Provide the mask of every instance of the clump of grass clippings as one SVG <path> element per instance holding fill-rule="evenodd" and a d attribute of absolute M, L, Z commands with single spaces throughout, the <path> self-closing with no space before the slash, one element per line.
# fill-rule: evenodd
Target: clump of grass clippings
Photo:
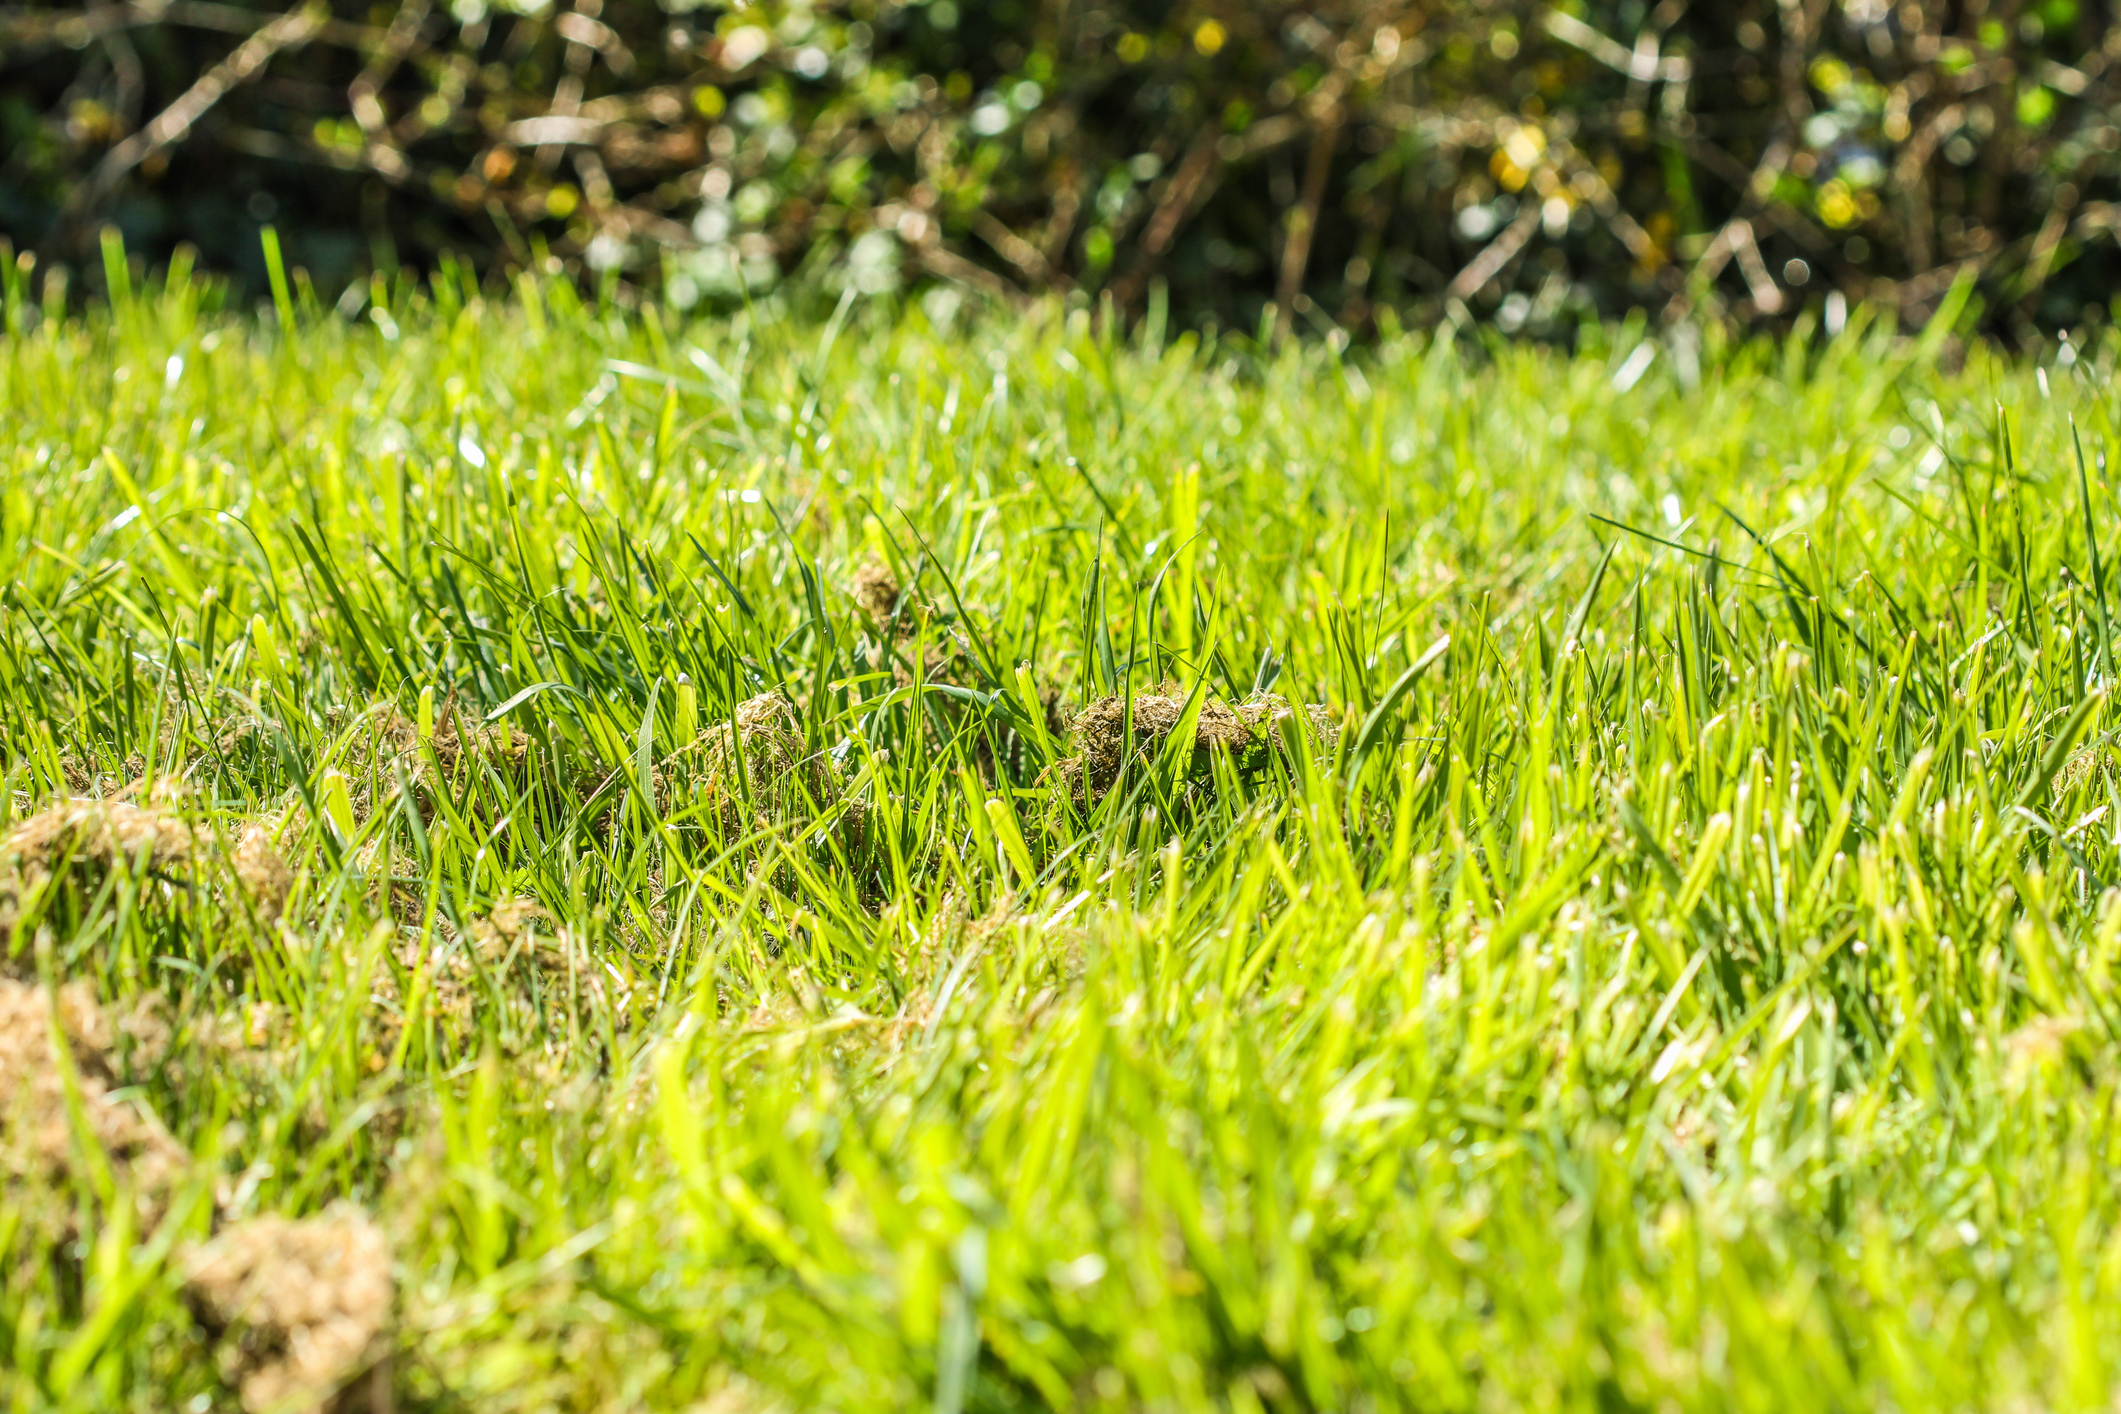
<path fill-rule="evenodd" d="M 873 562 L 858 568 L 848 589 L 873 632 L 869 657 L 872 668 L 889 670 L 895 683 L 902 687 L 917 681 L 955 686 L 978 686 L 984 677 L 970 642 L 951 619 L 918 593 L 904 589 L 892 571 Z M 960 715 L 956 703 L 939 709 L 946 718 Z"/>
<path fill-rule="evenodd" d="M 25 888 L 37 886 L 59 870 L 74 866 L 101 871 L 135 863 L 154 873 L 166 873 L 189 864 L 199 843 L 192 825 L 167 811 L 122 801 L 78 799 L 65 801 L 27 819 L 0 839 L 0 869 L 11 870 Z"/>
<path fill-rule="evenodd" d="M 724 840 L 735 840 L 762 826 L 800 829 L 830 814 L 836 816 L 839 836 L 852 849 L 862 844 L 866 808 L 862 802 L 845 798 L 839 772 L 827 755 L 806 747 L 799 710 L 786 694 L 775 689 L 738 703 L 730 720 L 709 728 L 696 746 L 701 797 L 707 816 L 717 822 Z"/>
<path fill-rule="evenodd" d="M 224 855 L 222 838 L 180 812 L 181 794 L 173 790 L 158 805 L 98 799 L 66 799 L 24 820 L 0 839 L 0 970 L 27 977 L 34 969 L 17 925 L 30 898 L 63 884 L 79 899 L 92 895 L 115 870 L 131 872 L 165 896 L 216 883 L 215 896 L 235 907 L 219 887 L 232 881 L 263 923 L 277 922 L 294 886 L 294 873 L 278 852 L 264 822 L 247 823 Z"/>
<path fill-rule="evenodd" d="M 2085 785 L 2112 779 L 2115 773 L 2115 756 L 2113 744 L 2103 738 L 2078 747 L 2066 759 L 2051 784 L 2052 794 L 2059 799 Z"/>
<path fill-rule="evenodd" d="M 190 1156 L 136 1099 L 117 1097 L 116 1031 L 85 982 L 70 982 L 54 990 L 41 984 L 0 978 L 0 1163 L 12 1204 L 36 1208 L 36 1190 L 69 1181 L 92 1185 L 99 1173 L 108 1172 L 149 1217 L 157 1212 Z"/>
<path fill-rule="evenodd" d="M 63 882 L 78 886 L 77 892 L 93 891 L 112 871 L 137 869 L 146 879 L 188 883 L 190 868 L 204 844 L 192 824 L 165 809 L 114 800 L 69 798 L 28 818 L 0 837 L 0 973 L 28 976 L 35 971 L 18 924 L 30 898 Z"/>
<path fill-rule="evenodd" d="M 400 775 L 411 784 L 423 816 L 433 816 L 437 793 L 460 790 L 468 772 L 490 770 L 511 783 L 521 778 L 529 755 L 530 738 L 511 723 L 486 724 L 467 717 L 453 698 L 437 706 L 429 732 L 423 739 L 418 722 L 393 706 L 377 712 L 356 737 L 347 772 L 351 781 L 349 801 L 355 821 L 365 821 L 374 810 L 397 794 Z"/>
<path fill-rule="evenodd" d="M 870 623 L 877 629 L 887 632 L 903 632 L 905 626 L 899 622 L 904 592 L 895 574 L 883 565 L 870 561 L 856 571 L 849 588 L 849 593 Z"/>
<path fill-rule="evenodd" d="M 638 984 L 632 956 L 593 952 L 576 937 L 563 936 L 551 911 L 532 898 L 502 899 L 458 933 L 444 925 L 423 952 L 419 937 L 405 937 L 395 950 L 398 968 L 379 970 L 373 977 L 365 1021 L 373 1055 L 389 1054 L 398 1046 L 410 1001 L 398 976 L 418 977 L 419 1013 L 451 1047 L 465 1046 L 484 1034 L 510 1056 L 550 1046 L 554 1038 L 594 1031 L 603 1019 L 619 1031 L 631 1031 L 639 1021 Z"/>
<path fill-rule="evenodd" d="M 1329 750 L 1339 741 L 1342 723 L 1330 707 L 1319 703 L 1292 704 L 1280 696 L 1269 693 L 1255 695 L 1237 704 L 1233 710 L 1256 732 L 1263 730 L 1269 743 L 1280 751 L 1291 752 L 1301 749 L 1302 734 L 1307 732 L 1315 747 Z"/>
<path fill-rule="evenodd" d="M 230 861 L 233 873 L 252 901 L 261 919 L 268 923 L 277 922 L 284 912 L 295 883 L 294 872 L 275 847 L 271 830 L 262 822 L 253 822 L 243 828 L 236 841 Z"/>
<path fill-rule="evenodd" d="M 387 1355 L 384 1337 L 395 1297 L 389 1242 L 375 1221 L 348 1203 L 302 1220 L 268 1216 L 233 1222 L 191 1254 L 184 1264 L 186 1292 L 201 1320 L 215 1336 L 225 1378 L 238 1387 L 246 1414 L 285 1414 L 324 1409 Z"/>
<path fill-rule="evenodd" d="M 1116 693 L 1096 700 L 1076 714 L 1067 727 L 1074 754 L 1055 764 L 1055 777 L 1081 805 L 1096 802 L 1109 791 L 1129 762 L 1143 767 L 1157 759 L 1183 720 L 1190 695 L 1179 683 L 1169 681 L 1130 698 Z M 1282 698 L 1264 695 L 1233 705 L 1209 696 L 1200 703 L 1192 750 L 1183 774 L 1194 781 L 1207 778 L 1213 757 L 1223 755 L 1242 773 L 1261 769 L 1269 750 L 1291 751 L 1297 748 L 1294 720 L 1300 712 L 1313 737 L 1329 744 L 1337 737 L 1337 724 L 1323 706 L 1293 707 Z"/>

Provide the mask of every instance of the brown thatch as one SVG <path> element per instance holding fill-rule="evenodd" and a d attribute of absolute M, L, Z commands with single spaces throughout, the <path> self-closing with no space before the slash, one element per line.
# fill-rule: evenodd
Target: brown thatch
<path fill-rule="evenodd" d="M 28 976 L 29 959 L 9 946 L 25 900 L 63 874 L 91 889 L 116 869 L 137 869 L 147 877 L 186 884 L 224 864 L 265 922 L 278 920 L 295 882 L 290 868 L 277 852 L 264 821 L 246 826 L 224 858 L 212 832 L 173 813 L 174 791 L 156 803 L 140 804 L 119 800 L 65 799 L 28 818 L 0 838 L 0 948 L 12 955 L 0 958 L 0 970 Z"/>
<path fill-rule="evenodd" d="M 402 763 L 406 776 L 423 796 L 438 786 L 447 786 L 459 780 L 466 768 L 489 767 L 507 774 L 521 768 L 527 757 L 531 739 L 510 724 L 487 725 L 465 717 L 451 700 L 438 706 L 431 733 L 423 744 L 416 721 L 393 709 L 373 720 L 370 733 L 347 772 L 358 778 L 351 800 L 357 820 L 365 818 L 380 801 L 370 801 L 368 776 L 375 776 L 387 799 L 394 763 Z M 422 745 L 432 750 L 431 762 Z"/>
<path fill-rule="evenodd" d="M 252 900 L 261 918 L 268 923 L 276 922 L 283 913 L 294 884 L 294 872 L 273 846 L 271 833 L 264 824 L 255 822 L 245 827 L 239 836 L 230 861 L 232 870 Z"/>
<path fill-rule="evenodd" d="M 139 866 L 148 874 L 166 876 L 189 866 L 205 842 L 188 823 L 158 808 L 102 799 L 67 799 L 28 818 L 0 838 L 0 970 L 28 976 L 28 960 L 11 945 L 25 899 L 63 873 L 77 874 L 91 886 L 117 868 Z"/>
<path fill-rule="evenodd" d="M 150 871 L 167 871 L 190 862 L 197 840 L 190 825 L 159 809 L 118 801 L 72 798 L 28 818 L 0 840 L 0 868 L 13 868 L 26 884 L 34 885 L 71 862 L 107 870 L 120 863 L 143 862 Z"/>

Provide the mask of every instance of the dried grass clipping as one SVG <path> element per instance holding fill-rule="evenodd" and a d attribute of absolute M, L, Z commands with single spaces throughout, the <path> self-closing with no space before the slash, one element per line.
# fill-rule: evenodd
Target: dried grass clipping
<path fill-rule="evenodd" d="M 82 1121 L 115 1177 L 132 1191 L 146 1212 L 154 1211 L 189 1158 L 183 1148 L 150 1116 L 110 1094 L 117 1081 L 113 1062 L 113 1029 L 86 982 L 67 983 L 54 992 L 39 983 L 0 979 L 0 1171 L 10 1180 L 57 1184 L 81 1175 L 90 1157 L 82 1151 L 61 1062 L 69 1059 L 77 1082 Z M 52 1049 L 52 1019 L 55 1011 L 67 1051 L 63 1058 Z"/>
<path fill-rule="evenodd" d="M 190 862 L 197 842 L 191 826 L 160 810 L 120 801 L 73 798 L 28 818 L 0 840 L 0 869 L 12 870 L 30 887 L 51 876 L 55 869 L 73 863 L 107 870 L 122 862 L 144 861 L 150 871 L 164 872 Z"/>
<path fill-rule="evenodd" d="M 2057 798 L 2064 797 L 2079 786 L 2114 774 L 2114 750 L 2106 740 L 2098 739 L 2079 747 L 2066 760 L 2051 783 L 2052 794 Z"/>
<path fill-rule="evenodd" d="M 913 681 L 916 673 L 904 656 L 911 644 L 926 633 L 931 640 L 921 647 L 919 675 L 923 681 L 968 685 L 980 676 L 972 646 L 960 631 L 938 621 L 943 618 L 936 606 L 915 592 L 903 589 L 892 571 L 873 562 L 858 570 L 848 591 L 880 635 L 869 656 L 870 667 L 881 670 L 886 664 L 901 687 Z"/>
<path fill-rule="evenodd" d="M 471 920 L 460 941 L 440 923 L 440 936 L 429 948 L 412 939 L 394 949 L 401 965 L 410 972 L 426 966 L 426 1012 L 450 1038 L 468 1038 L 482 1014 L 498 1006 L 501 1044 L 508 1054 L 573 1008 L 582 1021 L 608 1013 L 617 1027 L 627 1029 L 643 1013 L 642 994 L 628 958 L 591 957 L 581 940 L 562 931 L 552 913 L 535 899 L 519 897 L 499 901 L 487 915 Z M 369 1019 L 378 1055 L 392 1051 L 402 1033 L 405 1000 L 394 977 L 386 969 L 372 980 Z"/>
<path fill-rule="evenodd" d="M 230 862 L 235 875 L 253 901 L 261 919 L 268 923 L 276 922 L 283 913 L 294 884 L 293 871 L 273 845 L 270 831 L 261 823 L 252 823 L 239 836 Z"/>
<path fill-rule="evenodd" d="M 453 779 L 468 761 L 503 767 L 521 764 L 527 754 L 530 738 L 510 724 L 483 725 L 474 720 L 468 727 L 453 701 L 444 703 L 438 710 L 427 742 L 445 779 Z M 374 740 L 384 758 L 405 758 L 416 779 L 428 772 L 416 722 L 394 709 L 376 719 Z"/>
<path fill-rule="evenodd" d="M 806 749 L 795 703 L 776 690 L 747 700 L 736 707 L 731 721 L 710 728 L 701 738 L 703 785 L 707 806 L 727 838 L 764 826 L 808 823 L 844 802 L 839 776 L 827 756 Z M 845 802 L 848 807 L 841 817 L 843 835 L 851 844 L 860 837 L 862 813 L 855 802 Z"/>
<path fill-rule="evenodd" d="M 1296 743 L 1288 739 L 1296 718 L 1301 717 L 1308 732 L 1320 745 L 1331 746 L 1339 739 L 1341 725 L 1330 709 L 1322 704 L 1292 704 L 1275 693 L 1256 694 L 1236 706 L 1235 711 L 1252 727 L 1265 729 L 1270 741 L 1279 749 L 1293 750 Z"/>
<path fill-rule="evenodd" d="M 1130 759 L 1140 766 L 1157 759 L 1183 719 L 1190 694 L 1179 684 L 1168 680 L 1151 691 L 1135 695 L 1130 702 L 1119 694 L 1096 700 L 1076 715 L 1069 728 L 1076 754 L 1056 764 L 1055 773 L 1080 803 L 1093 803 L 1109 791 Z M 1202 699 L 1188 776 L 1205 776 L 1216 753 L 1229 756 L 1242 771 L 1263 766 L 1267 749 L 1294 750 L 1292 723 L 1300 713 L 1313 735 L 1330 742 L 1338 732 L 1328 710 L 1315 704 L 1298 707 L 1275 695 L 1259 695 L 1233 706 L 1212 697 Z"/>
<path fill-rule="evenodd" d="M 24 899 L 62 873 L 70 874 L 91 888 L 116 869 L 140 867 L 147 876 L 168 879 L 222 858 L 212 835 L 159 805 L 95 799 L 68 799 L 32 816 L 0 838 L 0 946 L 12 938 Z M 276 921 L 283 912 L 294 882 L 293 872 L 277 852 L 264 822 L 254 822 L 243 830 L 224 861 L 266 922 Z M 14 970 L 21 971 L 22 959 L 15 959 Z"/>
<path fill-rule="evenodd" d="M 898 615 L 903 597 L 901 585 L 894 574 L 885 566 L 872 562 L 857 570 L 849 591 L 857 604 L 878 629 L 889 629 Z"/>
<path fill-rule="evenodd" d="M 203 1322 L 221 1336 L 224 1369 L 250 1414 L 283 1414 L 322 1407 L 381 1357 L 394 1294 L 388 1242 L 381 1228 L 359 1209 L 341 1202 L 320 1216 L 300 1220 L 269 1216 L 234 1223 L 192 1254 L 186 1265 L 187 1293 Z"/>
<path fill-rule="evenodd" d="M 143 864 L 148 874 L 166 874 L 190 863 L 201 842 L 191 826 L 162 810 L 121 801 L 70 798 L 26 819 L 0 839 L 0 948 L 4 948 L 15 932 L 24 899 L 63 871 L 79 872 L 92 884 L 120 865 Z M 8 970 L 10 960 L 0 954 L 0 970 Z"/>
<path fill-rule="evenodd" d="M 433 792 L 456 782 L 467 767 L 488 766 L 508 776 L 519 771 L 528 757 L 531 738 L 511 724 L 485 725 L 458 712 L 453 699 L 438 706 L 430 734 L 423 743 L 416 721 L 393 708 L 370 719 L 368 734 L 358 740 L 346 764 L 352 813 L 357 822 L 364 821 L 396 794 L 395 773 L 399 764 L 414 787 L 424 817 L 431 818 Z"/>

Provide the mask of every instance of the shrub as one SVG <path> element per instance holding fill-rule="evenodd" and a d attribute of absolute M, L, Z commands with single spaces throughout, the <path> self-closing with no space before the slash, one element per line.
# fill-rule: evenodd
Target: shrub
<path fill-rule="evenodd" d="M 327 297 L 357 287 L 363 272 L 466 264 L 479 279 L 554 264 L 685 307 L 737 303 L 786 282 L 825 295 L 933 287 L 938 313 L 964 292 L 1108 295 L 1124 312 L 1329 331 L 1469 314 L 1545 335 L 1632 309 L 1782 321 L 1833 291 L 1926 319 L 1963 275 L 2003 334 L 2096 320 L 2113 277 L 2121 155 L 2112 64 L 2121 32 L 2091 3 L 1889 5 L 1885 0 L 1584 3 L 1224 0 L 833 0 L 708 9 L 687 3 L 316 3 L 289 11 L 182 0 L 169 4 L 30 5 L 1 20 L 0 232 L 94 271 L 92 231 L 105 221 L 159 259 L 184 242 L 258 292 L 267 281 L 256 228 L 276 224 L 291 259 Z"/>

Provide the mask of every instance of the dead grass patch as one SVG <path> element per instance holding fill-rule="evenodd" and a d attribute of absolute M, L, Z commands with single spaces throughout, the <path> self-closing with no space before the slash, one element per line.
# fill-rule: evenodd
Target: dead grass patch
<path fill-rule="evenodd" d="M 25 902 L 62 873 L 74 875 L 90 888 L 120 867 L 138 867 L 146 876 L 166 878 L 190 865 L 203 844 L 193 826 L 159 808 L 103 799 L 67 799 L 28 818 L 0 838 L 0 945 L 8 954 L 0 959 L 0 971 L 27 975 L 27 957 L 13 944 Z"/>
<path fill-rule="evenodd" d="M 2052 795 L 2058 799 L 2066 796 L 2079 787 L 2098 780 L 2111 778 L 2115 771 L 2115 752 L 2112 744 L 2101 737 L 2079 747 L 2068 757 L 2051 782 Z"/>
<path fill-rule="evenodd" d="M 532 898 L 513 898 L 498 903 L 489 913 L 468 923 L 461 938 L 438 918 L 438 936 L 424 952 L 419 938 L 406 939 L 394 949 L 398 964 L 411 974 L 424 973 L 424 1011 L 451 1042 L 463 1042 L 477 1032 L 482 1015 L 497 1005 L 502 1011 L 497 1029 L 510 1054 L 552 1039 L 554 1025 L 564 1033 L 570 1010 L 585 1032 L 596 1032 L 595 1019 L 609 1010 L 616 1028 L 628 1031 L 641 1014 L 643 992 L 628 958 L 600 956 L 560 928 L 550 911 Z M 378 1053 L 393 1050 L 405 1024 L 407 1004 L 395 974 L 385 969 L 376 975 L 370 991 L 370 1024 Z"/>
<path fill-rule="evenodd" d="M 271 832 L 263 822 L 253 822 L 240 832 L 231 856 L 232 871 L 254 903 L 261 918 L 268 923 L 277 922 L 284 912 L 295 881 L 293 870 L 273 845 Z"/>
<path fill-rule="evenodd" d="M 152 871 L 166 871 L 190 862 L 197 842 L 192 826 L 160 809 L 120 801 L 72 798 L 27 819 L 0 840 L 0 866 L 14 869 L 27 884 L 37 884 L 72 862 L 105 869 L 137 861 Z"/>
<path fill-rule="evenodd" d="M 848 592 L 872 624 L 881 630 L 890 631 L 899 616 L 904 596 L 900 582 L 890 569 L 876 562 L 869 562 L 855 572 Z"/>
<path fill-rule="evenodd" d="M 508 781 L 519 777 L 530 753 L 531 738 L 509 723 L 489 725 L 463 714 L 452 699 L 438 706 L 429 736 L 421 737 L 418 723 L 393 707 L 372 717 L 366 737 L 358 739 L 347 765 L 350 801 L 356 821 L 363 820 L 395 796 L 397 767 L 401 766 L 419 796 L 423 818 L 432 819 L 433 806 L 427 795 L 460 782 L 466 769 L 491 768 Z"/>
<path fill-rule="evenodd" d="M 135 789 L 146 772 L 146 759 L 137 753 L 128 756 L 116 772 L 101 771 L 93 764 L 71 753 L 60 756 L 60 766 L 67 791 L 74 795 L 120 798 Z"/>
<path fill-rule="evenodd" d="M 981 663 L 970 638 L 933 603 L 903 589 L 889 570 L 872 562 L 856 572 L 848 591 L 878 633 L 856 652 L 870 672 L 888 672 L 897 689 L 921 684 L 988 691 L 996 684 Z M 937 744 L 964 729 L 977 713 L 970 703 L 932 692 L 916 707 L 924 729 Z M 994 781 L 1000 768 L 1021 781 L 1029 767 L 1023 740 L 1004 746 L 1005 759 L 997 760 L 993 744 L 983 734 L 973 746 L 974 763 L 984 779 Z M 1066 734 L 1067 720 L 1059 688 L 1040 687 L 1036 709 L 1043 714 L 1047 733 L 1056 740 Z"/>

